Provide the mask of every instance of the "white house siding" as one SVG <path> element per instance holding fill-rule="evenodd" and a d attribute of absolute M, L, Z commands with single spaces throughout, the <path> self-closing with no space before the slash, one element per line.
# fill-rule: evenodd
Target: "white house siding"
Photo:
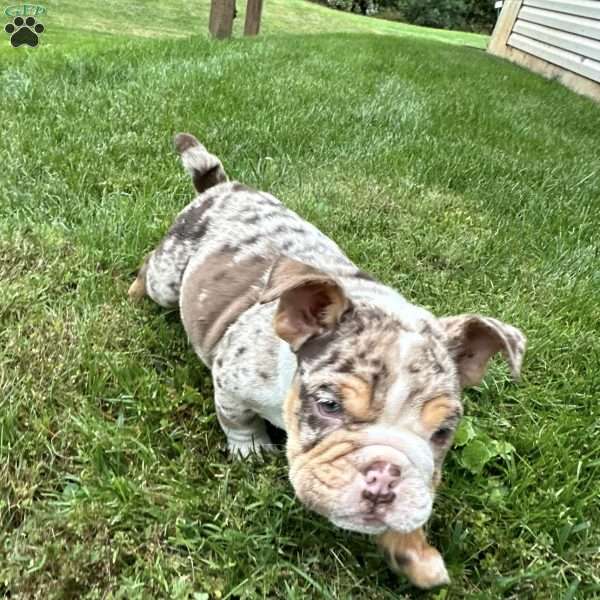
<path fill-rule="evenodd" d="M 600 0 L 506 0 L 490 42 L 489 52 L 502 56 L 549 77 L 557 78 L 570 87 L 600 101 Z"/>

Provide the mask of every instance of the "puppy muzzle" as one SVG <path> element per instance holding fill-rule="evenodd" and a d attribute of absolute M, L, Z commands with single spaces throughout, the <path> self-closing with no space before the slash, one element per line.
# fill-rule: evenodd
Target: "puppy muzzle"
<path fill-rule="evenodd" d="M 345 529 L 376 534 L 388 530 L 409 532 L 424 524 L 430 516 L 433 501 L 432 484 L 434 462 L 431 450 L 424 440 L 412 433 L 376 426 L 358 433 L 351 432 L 341 445 L 352 441 L 352 449 L 347 452 L 338 454 L 332 452 L 332 445 L 327 445 L 327 453 L 336 457 L 330 461 L 320 461 L 318 453 L 296 470 L 291 463 L 290 477 L 298 498 L 310 508 L 330 519 L 334 524 Z"/>

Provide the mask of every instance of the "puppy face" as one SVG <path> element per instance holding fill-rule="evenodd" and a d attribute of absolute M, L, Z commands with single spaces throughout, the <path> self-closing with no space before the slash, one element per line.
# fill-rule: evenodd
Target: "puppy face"
<path fill-rule="evenodd" d="M 460 391 L 466 380 L 472 383 L 477 373 L 484 374 L 486 361 L 499 350 L 514 356 L 514 369 L 519 370 L 525 340 L 518 330 L 493 320 L 472 316 L 407 323 L 374 307 L 349 302 L 341 286 L 303 264 L 284 264 L 274 268 L 269 286 L 280 299 L 275 324 L 276 331 L 296 351 L 298 367 L 292 388 L 285 403 L 284 414 L 288 436 L 287 450 L 291 482 L 299 499 L 308 507 L 325 516 L 342 528 L 375 534 L 389 530 L 408 533 L 423 525 L 430 517 L 435 488 L 440 478 L 441 466 L 462 414 Z"/>
<path fill-rule="evenodd" d="M 408 331 L 397 321 L 372 308 L 354 306 L 347 310 L 335 330 L 307 341 L 298 352 L 298 369 L 293 389 L 287 399 L 285 415 L 288 432 L 288 453 L 291 481 L 300 500 L 341 527 L 368 533 L 378 533 L 390 529 L 408 533 L 426 522 L 430 515 L 435 485 L 438 480 L 442 462 L 462 413 L 456 369 L 442 341 L 428 327 L 424 332 Z"/>

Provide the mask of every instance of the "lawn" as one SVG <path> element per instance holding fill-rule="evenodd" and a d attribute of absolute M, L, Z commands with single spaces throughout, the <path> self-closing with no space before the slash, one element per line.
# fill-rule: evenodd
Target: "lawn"
<path fill-rule="evenodd" d="M 564 599 L 600 597 L 600 406 L 599 265 L 600 181 L 599 106 L 559 86 L 481 52 L 482 36 L 436 32 L 336 13 L 295 0 L 266 0 L 265 36 L 222 43 L 187 34 L 204 27 L 206 6 L 146 2 L 147 11 L 116 3 L 49 3 L 48 36 L 36 50 L 3 48 L 0 54 L 0 115 L 3 122 L 0 221 L 0 594 L 13 598 L 300 598 Z M 495 316 L 523 328 L 530 341 L 521 384 L 514 385 L 499 360 L 481 386 L 465 394 L 466 423 L 461 444 L 450 454 L 430 530 L 431 541 L 444 553 L 453 581 L 449 589 L 419 593 L 388 570 L 369 537 L 339 530 L 302 508 L 293 498 L 283 456 L 270 457 L 262 465 L 229 461 L 214 412 L 210 377 L 189 348 L 177 315 L 147 302 L 133 307 L 125 294 L 142 255 L 156 244 L 178 210 L 192 198 L 192 188 L 171 147 L 173 133 L 191 130 L 220 156 L 231 174 L 245 183 L 271 191 L 334 238 L 360 266 L 440 315 L 472 311 Z M 197 19 L 178 29 L 177 9 Z"/>

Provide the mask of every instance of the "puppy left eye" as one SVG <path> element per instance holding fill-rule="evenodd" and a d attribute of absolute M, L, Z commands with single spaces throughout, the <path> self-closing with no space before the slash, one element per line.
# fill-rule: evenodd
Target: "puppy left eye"
<path fill-rule="evenodd" d="M 318 400 L 318 407 L 320 412 L 326 415 L 336 415 L 341 413 L 341 406 L 339 402 L 329 399 L 324 400 Z"/>
<path fill-rule="evenodd" d="M 448 442 L 452 433 L 451 429 L 447 427 L 441 427 L 433 433 L 431 437 L 431 441 L 438 445 L 442 445 Z"/>

